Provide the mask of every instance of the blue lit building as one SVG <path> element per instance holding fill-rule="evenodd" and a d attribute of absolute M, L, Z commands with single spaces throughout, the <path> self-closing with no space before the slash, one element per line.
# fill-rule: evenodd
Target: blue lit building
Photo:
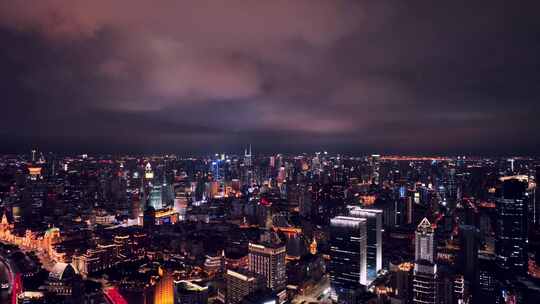
<path fill-rule="evenodd" d="M 370 209 L 354 208 L 354 207 L 349 211 L 350 216 L 366 219 L 367 245 L 366 254 L 367 252 L 367 281 L 371 282 L 376 279 L 378 271 L 382 269 L 382 219 L 383 211 L 376 209 Z"/>
<path fill-rule="evenodd" d="M 367 285 L 367 220 L 363 218 L 340 216 L 331 219 L 330 228 L 330 260 L 328 268 L 333 297 L 337 298 L 338 303 L 351 303 L 358 291 L 363 285 Z"/>

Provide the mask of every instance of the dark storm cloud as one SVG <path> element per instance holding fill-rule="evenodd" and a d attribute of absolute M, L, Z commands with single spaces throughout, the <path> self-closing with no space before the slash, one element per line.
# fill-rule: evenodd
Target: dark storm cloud
<path fill-rule="evenodd" d="M 211 1 L 83 1 L 52 0 L 48 1 L 0 1 L 0 87 L 2 91 L 3 116 L 0 122 L 0 135 L 5 151 L 24 149 L 34 145 L 53 150 L 76 151 L 198 152 L 224 150 L 233 151 L 250 142 L 263 151 L 293 151 L 323 149 L 354 152 L 457 153 L 538 153 L 540 77 L 540 22 L 536 16 L 539 6 L 536 2 L 520 1 L 511 5 L 506 1 L 443 2 L 423 1 L 253 1 L 233 0 L 222 3 Z"/>

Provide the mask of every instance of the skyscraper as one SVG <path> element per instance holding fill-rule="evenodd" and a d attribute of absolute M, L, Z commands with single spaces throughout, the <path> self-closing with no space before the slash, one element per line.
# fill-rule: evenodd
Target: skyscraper
<path fill-rule="evenodd" d="M 359 288 L 359 284 L 363 285 L 367 285 L 367 220 L 363 218 L 340 216 L 331 219 L 330 226 L 330 261 L 328 268 L 332 290 L 340 303 L 347 303 L 346 299 L 351 298 Z"/>
<path fill-rule="evenodd" d="M 527 230 L 527 201 L 526 190 L 527 184 L 516 179 L 504 180 L 501 190 L 500 196 L 496 201 L 497 220 L 495 245 L 497 265 L 504 270 L 519 273 L 525 273 L 527 266 L 527 241 L 528 237 Z"/>
<path fill-rule="evenodd" d="M 249 149 L 245 149 L 244 157 L 243 162 L 243 172 L 242 176 L 243 184 L 251 184 L 253 181 L 253 169 L 252 155 L 251 146 L 250 144 Z"/>
<path fill-rule="evenodd" d="M 377 272 L 382 269 L 382 217 L 383 211 L 376 209 L 370 209 L 352 208 L 349 214 L 354 217 L 365 218 L 367 221 L 367 276 L 368 283 L 372 281 L 377 277 Z"/>
<path fill-rule="evenodd" d="M 460 228 L 460 245 L 459 264 L 465 279 L 469 284 L 476 284 L 478 280 L 478 231 L 476 227 L 468 225 L 461 225 Z"/>
<path fill-rule="evenodd" d="M 151 232 L 153 229 L 155 225 L 155 210 L 151 205 L 144 210 L 143 217 L 143 227 L 147 232 Z"/>
<path fill-rule="evenodd" d="M 420 304 L 434 304 L 438 303 L 437 265 L 425 260 L 415 262 L 413 278 L 413 303 Z"/>
<path fill-rule="evenodd" d="M 310 187 L 301 187 L 300 191 L 299 200 L 299 207 L 300 215 L 306 218 L 311 218 L 312 210 L 312 203 L 313 195 L 311 191 Z"/>
<path fill-rule="evenodd" d="M 372 183 L 377 184 L 379 184 L 380 180 L 379 181 L 380 175 L 380 171 L 379 173 L 380 167 L 380 157 L 382 157 L 378 154 L 372 154 L 370 158 L 370 163 L 372 171 L 371 175 L 371 179 Z"/>
<path fill-rule="evenodd" d="M 156 210 L 162 209 L 163 207 L 163 202 L 162 189 L 161 185 L 155 185 L 151 188 L 148 200 L 148 205 L 152 207 Z"/>
<path fill-rule="evenodd" d="M 415 235 L 415 260 L 413 286 L 413 303 L 424 304 L 434 304 L 438 302 L 437 291 L 437 266 L 434 262 L 434 231 L 429 221 L 425 217 L 418 226 Z"/>
<path fill-rule="evenodd" d="M 451 167 L 447 169 L 446 179 L 444 183 L 447 192 L 445 197 L 447 201 L 447 207 L 452 210 L 455 208 L 457 200 L 457 191 L 458 193 L 456 178 L 456 171 L 455 167 Z"/>
<path fill-rule="evenodd" d="M 244 156 L 244 165 L 247 167 L 251 167 L 252 165 L 252 154 L 251 145 L 249 145 L 249 150 L 247 149 L 245 149 Z"/>
<path fill-rule="evenodd" d="M 430 223 L 427 218 L 424 218 L 418 226 L 415 235 L 415 261 L 425 260 L 434 263 L 434 231 Z"/>
<path fill-rule="evenodd" d="M 232 270 L 228 269 L 225 276 L 227 289 L 226 298 L 226 303 L 233 304 L 240 303 L 244 297 L 260 289 L 260 283 L 259 277 L 252 273 L 246 271 L 238 270 Z"/>
<path fill-rule="evenodd" d="M 534 224 L 536 224 L 540 223 L 540 166 L 536 166 L 535 169 L 535 181 L 536 185 L 534 193 L 533 202 L 533 206 L 532 210 L 530 210 L 531 215 L 530 218 L 532 218 Z"/>
<path fill-rule="evenodd" d="M 391 274 L 390 279 L 390 285 L 393 290 L 393 297 L 402 301 L 402 303 L 406 303 L 410 299 L 412 282 L 412 272 L 414 264 L 409 262 L 405 262 L 399 257 L 393 257 L 393 259 L 389 261 L 389 270 Z"/>
<path fill-rule="evenodd" d="M 286 267 L 285 262 L 286 252 L 286 248 L 284 244 L 279 244 L 268 242 L 262 242 L 259 244 L 249 243 L 249 270 L 264 277 L 266 287 L 274 290 L 278 290 L 285 287 L 286 283 Z"/>

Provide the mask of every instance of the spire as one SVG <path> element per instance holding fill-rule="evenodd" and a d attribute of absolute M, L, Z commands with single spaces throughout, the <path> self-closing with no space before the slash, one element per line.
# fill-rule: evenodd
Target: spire
<path fill-rule="evenodd" d="M 431 227 L 431 223 L 429 221 L 425 216 L 418 226 L 418 228 L 426 228 Z"/>
<path fill-rule="evenodd" d="M 3 216 L 2 214 L 1 224 L 5 225 L 9 224 L 9 221 L 8 221 L 6 212 L 4 210 Z"/>
<path fill-rule="evenodd" d="M 433 230 L 432 226 L 428 219 L 425 216 L 417 227 L 417 231 L 420 232 L 432 232 Z"/>

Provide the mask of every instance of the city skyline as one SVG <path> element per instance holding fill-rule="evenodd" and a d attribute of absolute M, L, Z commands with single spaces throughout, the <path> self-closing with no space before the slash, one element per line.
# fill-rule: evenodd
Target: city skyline
<path fill-rule="evenodd" d="M 519 304 L 540 303 L 540 131 L 540 1 L 324 0 L 113 0 L 0 0 L 0 303 L 29 304 Z"/>
<path fill-rule="evenodd" d="M 406 5 L 388 1 L 250 1 L 234 1 L 225 6 L 213 5 L 204 1 L 185 1 L 148 3 L 137 1 L 40 1 L 39 5 L 28 6 L 24 1 L 0 2 L 0 62 L 3 103 L 0 138 L 3 152 L 24 152 L 34 147 L 59 152 L 139 153 L 232 151 L 251 142 L 259 152 L 294 152 L 323 150 L 354 153 L 517 154 L 538 155 L 538 107 L 540 72 L 537 3 L 531 2 L 513 6 L 500 1 L 479 1 L 467 4 L 420 1 Z"/>
<path fill-rule="evenodd" d="M 60 155 L 33 150 L 19 155 L 0 155 L 0 300 L 15 303 L 81 303 L 83 298 L 106 304 L 130 303 L 265 304 L 338 303 L 467 304 L 484 303 L 529 304 L 539 299 L 540 257 L 539 199 L 540 157 L 418 157 L 374 155 L 354 157 L 325 153 L 260 155 L 248 147 L 239 155 L 218 154 L 202 157 L 107 155 Z"/>

